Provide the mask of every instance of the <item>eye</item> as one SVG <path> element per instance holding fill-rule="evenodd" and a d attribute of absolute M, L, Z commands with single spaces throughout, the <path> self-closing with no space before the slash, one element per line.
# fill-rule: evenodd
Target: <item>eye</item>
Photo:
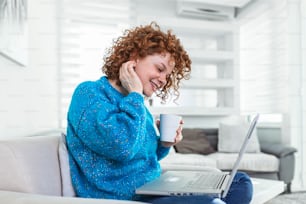
<path fill-rule="evenodd" d="M 164 70 L 164 68 L 162 67 L 157 67 L 159 72 L 163 72 Z"/>

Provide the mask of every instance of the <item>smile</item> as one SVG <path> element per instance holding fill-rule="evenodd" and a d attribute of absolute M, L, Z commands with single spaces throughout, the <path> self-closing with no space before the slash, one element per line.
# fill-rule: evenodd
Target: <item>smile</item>
<path fill-rule="evenodd" d="M 159 88 L 157 84 L 152 81 L 151 82 L 153 91 L 155 92 L 155 91 L 159 89 L 157 88 Z"/>

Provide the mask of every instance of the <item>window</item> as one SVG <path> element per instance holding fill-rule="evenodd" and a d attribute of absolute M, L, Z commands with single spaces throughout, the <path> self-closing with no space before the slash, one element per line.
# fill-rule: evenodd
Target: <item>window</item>
<path fill-rule="evenodd" d="M 102 74 L 101 69 L 103 62 L 103 58 L 105 49 L 111 46 L 112 40 L 121 34 L 124 29 L 130 26 L 130 1 L 112 0 L 105 0 L 101 1 L 97 0 L 88 0 L 84 1 L 80 0 L 58 0 L 61 17 L 59 21 L 60 39 L 59 43 L 60 51 L 60 59 L 59 63 L 60 71 L 60 121 L 61 127 L 66 127 L 66 117 L 72 94 L 76 86 L 81 82 L 87 80 L 97 80 Z"/>
<path fill-rule="evenodd" d="M 282 113 L 288 112 L 289 80 L 288 43 L 288 23 L 286 1 L 261 1 L 258 6 L 246 11 L 247 14 L 241 18 L 240 43 L 240 64 L 241 102 L 241 113 L 244 114 L 259 112 L 266 114 L 261 117 L 261 122 L 280 122 Z"/>

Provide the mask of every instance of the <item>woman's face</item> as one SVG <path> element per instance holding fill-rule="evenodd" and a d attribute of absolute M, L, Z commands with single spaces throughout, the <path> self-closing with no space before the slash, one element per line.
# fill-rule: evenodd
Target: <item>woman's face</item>
<path fill-rule="evenodd" d="M 167 76 L 170 75 L 175 65 L 174 61 L 171 57 L 169 53 L 164 53 L 166 54 L 157 54 L 149 55 L 144 58 L 136 60 L 136 64 L 135 71 L 139 77 L 142 83 L 143 87 L 143 94 L 148 97 L 152 96 L 152 94 L 156 91 L 160 89 L 166 84 Z"/>

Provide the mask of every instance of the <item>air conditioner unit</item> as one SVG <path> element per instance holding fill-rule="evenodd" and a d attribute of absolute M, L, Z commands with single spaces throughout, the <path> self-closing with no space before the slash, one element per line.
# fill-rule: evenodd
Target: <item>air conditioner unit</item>
<path fill-rule="evenodd" d="M 199 1 L 182 0 L 178 0 L 177 3 L 177 14 L 180 16 L 190 17 L 197 18 L 201 18 L 209 20 L 222 21 L 234 19 L 235 15 L 235 7 L 231 6 L 224 6 L 211 4 L 203 3 Z"/>

